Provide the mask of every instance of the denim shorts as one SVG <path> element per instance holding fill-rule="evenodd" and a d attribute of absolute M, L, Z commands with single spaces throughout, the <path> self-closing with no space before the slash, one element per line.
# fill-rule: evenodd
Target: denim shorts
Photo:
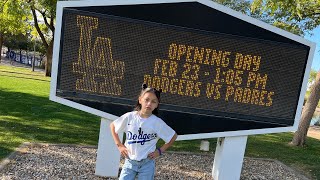
<path fill-rule="evenodd" d="M 140 161 L 125 159 L 124 166 L 123 164 L 122 170 L 120 175 L 119 180 L 133 180 L 137 177 L 138 180 L 152 180 L 154 179 L 155 169 L 155 161 L 156 160 L 147 158 Z"/>

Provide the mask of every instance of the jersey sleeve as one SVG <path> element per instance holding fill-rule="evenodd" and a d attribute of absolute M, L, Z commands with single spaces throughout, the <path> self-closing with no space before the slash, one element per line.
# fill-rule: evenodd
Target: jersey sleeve
<path fill-rule="evenodd" d="M 161 119 L 159 117 L 159 121 L 158 126 L 159 128 L 156 129 L 158 136 L 166 142 L 164 143 L 168 143 L 172 138 L 176 132 Z"/>
<path fill-rule="evenodd" d="M 113 122 L 113 123 L 115 127 L 115 131 L 116 133 L 123 132 L 126 130 L 127 123 L 128 121 L 128 117 L 130 113 L 127 113 L 121 116 L 117 119 L 114 121 Z"/>

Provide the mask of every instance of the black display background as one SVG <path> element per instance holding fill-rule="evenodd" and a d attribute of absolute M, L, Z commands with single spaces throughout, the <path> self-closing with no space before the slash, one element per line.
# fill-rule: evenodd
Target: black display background
<path fill-rule="evenodd" d="M 131 110 L 133 105 L 136 101 L 145 74 L 153 75 L 155 59 L 168 59 L 168 51 L 170 43 L 182 44 L 231 52 L 230 61 L 234 59 L 234 52 L 261 56 L 261 62 L 258 74 L 268 74 L 266 90 L 275 92 L 273 103 L 270 107 L 226 101 L 222 98 L 218 100 L 208 99 L 205 94 L 205 84 L 213 80 L 213 75 L 205 76 L 204 71 L 214 75 L 216 66 L 199 64 L 200 68 L 198 81 L 202 81 L 201 95 L 197 97 L 182 96 L 176 94 L 162 93 L 161 100 L 161 117 L 180 134 L 189 134 L 228 131 L 288 126 L 293 124 L 298 99 L 308 52 L 308 48 L 291 42 L 282 43 L 233 35 L 179 27 L 100 14 L 89 12 L 65 9 L 63 16 L 63 33 L 61 45 L 59 73 L 57 95 L 71 100 L 112 114 L 119 115 Z M 99 18 L 98 28 L 93 31 L 91 40 L 93 45 L 97 37 L 110 38 L 113 61 L 121 61 L 125 63 L 125 69 L 123 79 L 118 81 L 122 88 L 122 95 L 115 95 L 76 90 L 75 82 L 82 77 L 82 73 L 71 72 L 73 64 L 78 61 L 79 54 L 80 29 L 77 25 L 77 15 Z M 178 63 L 178 74 L 175 78 L 180 79 L 185 61 L 181 59 Z M 99 74 L 98 69 L 91 67 L 85 71 Z M 231 64 L 228 68 L 221 68 L 222 72 L 233 68 Z M 245 88 L 245 82 L 239 86 Z M 247 79 L 247 75 L 243 75 L 243 79 Z M 221 83 L 224 89 L 226 84 Z M 106 73 L 101 70 L 100 74 Z"/>

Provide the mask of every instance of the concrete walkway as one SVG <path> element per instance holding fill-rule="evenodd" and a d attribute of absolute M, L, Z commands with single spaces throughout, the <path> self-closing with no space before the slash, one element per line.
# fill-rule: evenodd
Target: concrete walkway
<path fill-rule="evenodd" d="M 320 140 L 320 126 L 311 126 L 308 131 L 307 136 L 310 137 Z"/>
<path fill-rule="evenodd" d="M 310 127 L 308 131 L 307 136 L 310 137 L 320 140 L 320 126 L 310 126 Z M 320 115 L 320 108 L 316 108 L 315 113 L 316 114 Z"/>

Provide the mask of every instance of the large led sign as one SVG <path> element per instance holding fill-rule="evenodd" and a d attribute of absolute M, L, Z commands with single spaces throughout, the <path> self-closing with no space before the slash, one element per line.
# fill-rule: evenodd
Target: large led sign
<path fill-rule="evenodd" d="M 233 33 L 222 31 L 211 31 L 205 28 L 198 28 L 179 24 L 179 18 L 173 23 L 163 23 L 164 19 L 156 20 L 131 16 L 126 13 L 122 16 L 121 9 L 110 8 L 86 7 L 64 7 L 61 25 L 61 36 L 57 61 L 56 84 L 54 91 L 54 96 L 107 113 L 119 116 L 126 112 L 131 110 L 136 102 L 142 82 L 162 90 L 161 99 L 161 117 L 181 135 L 227 132 L 274 128 L 293 127 L 296 119 L 298 106 L 308 60 L 311 46 L 288 40 L 274 33 L 267 33 L 263 39 L 261 33 L 256 37 L 245 34 Z M 175 6 L 179 7 L 179 3 L 160 6 Z M 250 131 L 243 134 L 255 134 Z M 223 24 L 216 24 L 213 26 L 223 26 Z M 239 29 L 246 26 L 240 24 Z"/>

